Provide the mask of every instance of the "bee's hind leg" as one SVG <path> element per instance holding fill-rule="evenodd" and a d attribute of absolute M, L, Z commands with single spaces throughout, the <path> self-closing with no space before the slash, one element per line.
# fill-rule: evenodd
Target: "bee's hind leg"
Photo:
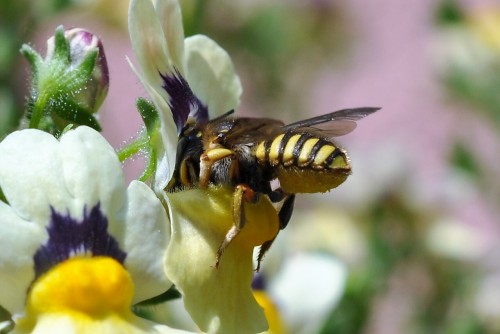
<path fill-rule="evenodd" d="M 284 229 L 287 225 L 292 216 L 294 205 L 295 196 L 296 195 L 292 194 L 287 196 L 278 214 L 280 226 L 280 229 Z M 257 266 L 256 271 L 259 272 L 261 263 L 265 255 L 272 245 L 275 239 L 275 238 L 272 239 L 265 242 L 261 245 L 257 259 Z"/>
<path fill-rule="evenodd" d="M 248 186 L 243 184 L 236 185 L 235 191 L 233 197 L 233 225 L 226 235 L 224 239 L 217 252 L 216 261 L 215 267 L 218 268 L 220 263 L 221 258 L 225 250 L 236 236 L 240 233 L 244 226 L 246 221 L 245 216 L 244 206 L 244 202 L 257 202 L 259 194 L 253 191 L 253 189 Z"/>

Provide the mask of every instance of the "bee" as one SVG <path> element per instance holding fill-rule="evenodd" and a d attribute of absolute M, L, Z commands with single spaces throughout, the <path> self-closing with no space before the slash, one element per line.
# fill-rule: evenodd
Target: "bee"
<path fill-rule="evenodd" d="M 215 119 L 199 124 L 189 119 L 179 135 L 174 175 L 166 190 L 172 190 L 189 187 L 207 188 L 209 184 L 230 186 L 234 189 L 233 202 L 233 226 L 227 233 L 217 252 L 216 269 L 224 251 L 245 225 L 244 202 L 255 202 L 262 196 L 267 196 L 272 203 L 282 203 L 278 213 L 281 230 L 286 227 L 292 215 L 296 194 L 326 192 L 343 183 L 351 173 L 350 161 L 346 151 L 333 141 L 332 137 L 344 135 L 354 130 L 357 121 L 380 108 L 365 107 L 361 108 L 339 110 L 331 113 L 285 125 L 282 121 L 268 118 L 259 118 L 233 117 L 231 111 Z M 258 258 L 257 271 L 263 258 L 275 239 L 266 242 L 261 246 Z M 273 187 L 276 179 L 280 185 Z"/>

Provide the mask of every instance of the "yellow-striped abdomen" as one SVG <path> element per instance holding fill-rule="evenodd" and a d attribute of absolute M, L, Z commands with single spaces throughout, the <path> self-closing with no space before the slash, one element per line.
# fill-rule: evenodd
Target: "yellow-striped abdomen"
<path fill-rule="evenodd" d="M 350 173 L 351 169 L 346 152 L 327 139 L 315 136 L 310 133 L 295 133 L 290 131 L 261 142 L 256 146 L 255 155 L 260 164 L 274 167 L 283 190 L 289 193 L 299 193 L 303 192 L 310 193 L 327 191 L 341 184 L 347 177 Z"/>

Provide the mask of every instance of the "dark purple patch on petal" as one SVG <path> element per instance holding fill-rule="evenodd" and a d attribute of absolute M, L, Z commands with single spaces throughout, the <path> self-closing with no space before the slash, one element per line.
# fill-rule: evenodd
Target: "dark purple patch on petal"
<path fill-rule="evenodd" d="M 197 123 L 203 123 L 208 122 L 208 109 L 193 93 L 187 82 L 176 69 L 174 75 L 166 75 L 160 74 L 163 80 L 163 87 L 170 97 L 169 103 L 179 135 L 189 116 L 193 117 Z"/>
<path fill-rule="evenodd" d="M 262 273 L 256 273 L 254 276 L 252 283 L 252 290 L 259 291 L 265 290 L 266 286 L 267 286 L 266 279 Z"/>
<path fill-rule="evenodd" d="M 77 221 L 68 214 L 60 214 L 51 207 L 51 220 L 47 227 L 49 238 L 46 244 L 40 247 L 34 256 L 35 270 L 36 277 L 38 277 L 55 265 L 72 257 L 80 255 L 85 256 L 106 256 L 111 257 L 123 264 L 127 254 L 120 249 L 118 243 L 107 231 L 108 225 L 108 221 L 101 211 L 99 203 L 88 212 L 84 207 L 83 217 L 83 221 Z"/>

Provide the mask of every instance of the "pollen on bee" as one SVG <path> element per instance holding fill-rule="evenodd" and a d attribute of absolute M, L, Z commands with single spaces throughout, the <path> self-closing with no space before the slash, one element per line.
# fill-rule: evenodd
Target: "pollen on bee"
<path fill-rule="evenodd" d="M 260 162 L 264 162 L 266 159 L 265 154 L 266 156 L 265 147 L 265 141 L 263 141 L 258 144 L 258 145 L 255 152 L 255 155 Z"/>

